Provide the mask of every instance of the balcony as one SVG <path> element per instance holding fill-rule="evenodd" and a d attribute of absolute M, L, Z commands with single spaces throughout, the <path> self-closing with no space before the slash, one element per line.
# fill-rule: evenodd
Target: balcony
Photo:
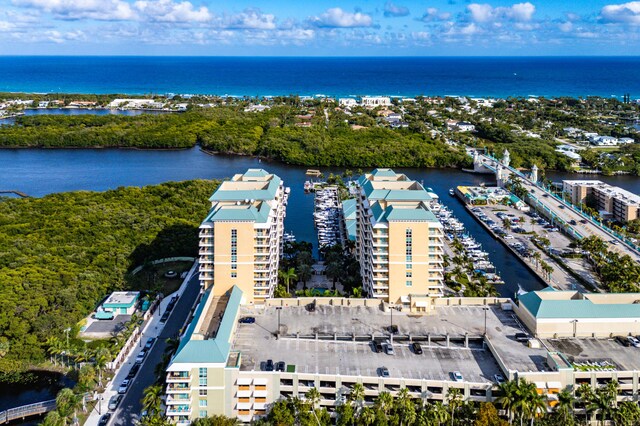
<path fill-rule="evenodd" d="M 199 274 L 200 281 L 201 280 L 213 280 L 213 274 L 209 273 L 207 273 L 203 272 Z"/>
<path fill-rule="evenodd" d="M 190 405 L 175 405 L 173 406 L 169 406 L 167 409 L 167 413 L 166 411 L 167 416 L 186 415 L 190 414 L 191 410 Z"/>
<path fill-rule="evenodd" d="M 201 263 L 199 266 L 199 272 L 212 272 L 214 271 L 214 267 L 212 263 Z"/>
<path fill-rule="evenodd" d="M 386 275 L 373 275 L 373 281 L 388 281 L 389 279 L 390 278 Z"/>
<path fill-rule="evenodd" d="M 184 406 L 186 404 L 190 405 L 192 401 L 190 394 L 186 393 L 187 394 L 176 394 L 168 395 L 168 396 L 166 400 L 166 404 L 167 406 L 174 405 L 182 405 Z"/>
<path fill-rule="evenodd" d="M 214 235 L 212 230 L 200 230 L 199 237 L 202 238 L 212 238 Z"/>
<path fill-rule="evenodd" d="M 180 393 L 190 392 L 191 388 L 190 389 L 190 384 L 186 383 L 169 383 L 167 387 L 167 392 L 168 394 L 173 393 L 173 394 Z"/>
<path fill-rule="evenodd" d="M 204 239 L 200 239 L 200 244 L 198 244 L 202 247 L 213 247 L 214 245 L 214 240 L 211 238 L 202 238 Z"/>
<path fill-rule="evenodd" d="M 209 253 L 203 253 L 206 255 L 201 255 L 203 254 L 202 252 L 199 258 L 199 263 L 202 264 L 209 263 L 213 263 L 214 259 L 214 257 L 212 256 L 208 256 Z"/>
<path fill-rule="evenodd" d="M 170 372 L 167 376 L 167 383 L 186 383 L 190 382 L 191 378 L 189 372 Z"/>

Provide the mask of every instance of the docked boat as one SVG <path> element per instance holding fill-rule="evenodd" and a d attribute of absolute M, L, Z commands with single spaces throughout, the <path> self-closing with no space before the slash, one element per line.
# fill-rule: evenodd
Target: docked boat
<path fill-rule="evenodd" d="M 455 192 L 453 188 L 452 188 L 450 189 L 449 190 L 449 195 L 454 196 L 455 194 Z"/>

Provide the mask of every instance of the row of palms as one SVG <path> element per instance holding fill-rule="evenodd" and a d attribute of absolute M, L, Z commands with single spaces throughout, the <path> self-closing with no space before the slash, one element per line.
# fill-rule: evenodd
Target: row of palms
<path fill-rule="evenodd" d="M 616 426 L 634 426 L 640 424 L 640 407 L 637 402 L 628 401 L 617 403 L 618 383 L 614 381 L 595 389 L 588 385 L 582 385 L 573 392 L 566 389 L 559 393 L 555 405 L 551 408 L 547 396 L 540 394 L 535 384 L 524 380 L 515 380 L 500 384 L 500 395 L 494 403 L 480 403 L 464 401 L 459 389 L 451 388 L 442 402 L 428 402 L 428 392 L 421 398 L 414 398 L 405 387 L 394 396 L 388 392 L 383 392 L 371 403 L 365 403 L 365 388 L 359 383 L 339 397 L 335 415 L 335 422 L 338 426 L 357 425 L 393 425 L 446 426 L 450 425 L 501 426 L 508 425 L 572 426 L 589 423 L 594 420 L 603 425 L 609 421 Z M 315 388 L 311 388 L 303 398 L 284 398 L 274 403 L 267 417 L 255 423 L 260 425 L 331 425 L 334 421 L 328 411 L 319 405 L 323 395 Z M 505 419 L 500 417 L 497 407 L 501 408 Z"/>
<path fill-rule="evenodd" d="M 596 273 L 605 287 L 612 292 L 636 292 L 640 291 L 640 265 L 636 262 L 628 255 L 622 255 L 608 250 L 608 245 L 600 238 L 596 236 L 591 236 L 581 240 L 579 243 L 581 248 L 589 253 L 589 259 L 593 265 Z"/>

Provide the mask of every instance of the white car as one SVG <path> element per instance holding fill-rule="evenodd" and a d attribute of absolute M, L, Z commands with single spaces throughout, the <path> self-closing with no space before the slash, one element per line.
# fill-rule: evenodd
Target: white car
<path fill-rule="evenodd" d="M 118 389 L 118 394 L 125 394 L 127 391 L 130 384 L 130 380 L 126 379 L 121 383 L 121 384 Z"/>
<path fill-rule="evenodd" d="M 507 235 L 506 236 L 505 234 L 504 239 L 508 240 L 510 239 L 514 239 L 514 236 L 510 234 Z"/>
<path fill-rule="evenodd" d="M 631 345 L 632 346 L 637 348 L 640 347 L 640 340 L 632 336 L 627 336 L 627 339 Z"/>
<path fill-rule="evenodd" d="M 459 371 L 454 371 L 450 373 L 451 378 L 455 381 L 457 382 L 461 382 L 465 380 L 464 379 L 462 375 Z"/>

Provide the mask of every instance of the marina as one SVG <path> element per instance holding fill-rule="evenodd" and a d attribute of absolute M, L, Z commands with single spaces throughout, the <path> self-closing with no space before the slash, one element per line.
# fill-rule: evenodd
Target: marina
<path fill-rule="evenodd" d="M 446 243 L 451 259 L 457 255 L 461 256 L 471 262 L 473 266 L 470 272 L 479 274 L 485 278 L 489 284 L 504 284 L 494 265 L 489 259 L 489 253 L 482 250 L 482 245 L 471 236 L 467 232 L 464 225 L 455 217 L 450 209 L 445 206 L 440 206 L 437 212 L 437 217 L 445 229 Z"/>
<path fill-rule="evenodd" d="M 341 213 L 338 186 L 330 186 L 315 191 L 314 202 L 314 224 L 317 230 L 318 238 L 318 246 L 320 250 L 324 247 L 336 245 L 342 241 L 341 232 Z"/>

